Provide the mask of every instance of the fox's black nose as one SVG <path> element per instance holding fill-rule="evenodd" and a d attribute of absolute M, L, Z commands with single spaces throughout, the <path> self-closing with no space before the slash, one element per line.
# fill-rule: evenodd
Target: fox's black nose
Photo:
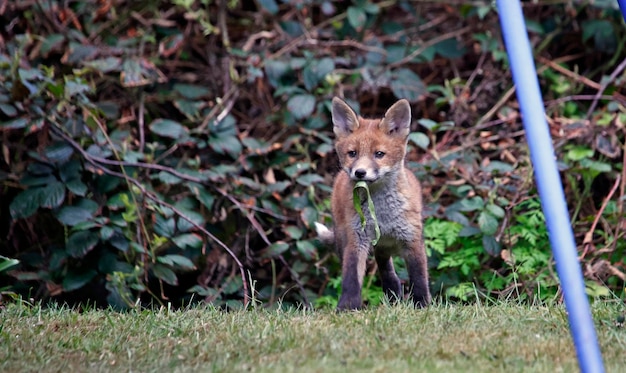
<path fill-rule="evenodd" d="M 354 173 L 357 178 L 360 179 L 364 178 L 365 177 L 367 173 L 366 170 L 362 169 L 356 169 Z"/>

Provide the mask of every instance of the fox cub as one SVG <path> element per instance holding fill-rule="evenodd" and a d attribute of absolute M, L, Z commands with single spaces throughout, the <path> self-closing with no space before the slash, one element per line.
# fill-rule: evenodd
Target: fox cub
<path fill-rule="evenodd" d="M 336 137 L 335 147 L 342 170 L 335 179 L 331 202 L 334 225 L 334 232 L 321 224 L 316 225 L 318 236 L 323 243 L 334 243 L 342 262 L 342 292 L 337 309 L 342 310 L 359 309 L 362 305 L 361 291 L 366 267 L 366 260 L 372 249 L 371 243 L 375 233 L 373 220 L 370 216 L 365 195 L 361 196 L 362 210 L 367 220 L 364 230 L 353 203 L 353 189 L 356 182 L 363 181 L 367 183 L 375 209 L 381 235 L 373 253 L 378 266 L 385 295 L 391 300 L 402 299 L 402 286 L 393 266 L 392 256 L 402 255 L 406 261 L 414 304 L 419 307 L 427 306 L 431 299 L 428 281 L 427 263 L 422 234 L 422 201 L 421 186 L 412 172 L 405 168 L 404 161 L 410 128 L 411 110 L 408 100 L 400 100 L 390 107 L 382 119 L 374 120 L 363 119 L 344 101 L 336 97 L 332 100 L 332 114 L 333 130 Z"/>

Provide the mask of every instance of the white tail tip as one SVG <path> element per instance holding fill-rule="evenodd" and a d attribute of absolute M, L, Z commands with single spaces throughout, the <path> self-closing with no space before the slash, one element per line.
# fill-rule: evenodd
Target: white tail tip
<path fill-rule="evenodd" d="M 326 227 L 325 225 L 317 222 L 314 222 L 316 232 L 320 241 L 325 244 L 330 244 L 334 243 L 334 232 Z"/>

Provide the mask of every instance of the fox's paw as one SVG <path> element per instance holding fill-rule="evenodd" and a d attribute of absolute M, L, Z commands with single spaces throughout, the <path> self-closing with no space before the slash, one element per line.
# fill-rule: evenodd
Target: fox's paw
<path fill-rule="evenodd" d="M 355 296 L 351 297 L 342 295 L 338 303 L 337 310 L 338 312 L 345 311 L 361 310 L 363 306 L 361 296 Z"/>

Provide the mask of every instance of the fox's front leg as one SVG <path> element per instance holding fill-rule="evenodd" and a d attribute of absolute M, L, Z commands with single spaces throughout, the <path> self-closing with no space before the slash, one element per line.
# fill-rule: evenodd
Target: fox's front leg
<path fill-rule="evenodd" d="M 362 299 L 361 292 L 366 266 L 366 262 L 368 251 L 368 247 L 359 247 L 359 245 L 349 243 L 343 250 L 342 271 L 342 293 L 337 308 L 339 310 L 354 310 L 362 308 Z"/>
<path fill-rule="evenodd" d="M 429 287 L 427 263 L 427 257 L 424 248 L 423 242 L 421 238 L 409 244 L 404 254 L 410 281 L 412 299 L 416 307 L 425 307 L 431 302 L 431 297 Z"/>

